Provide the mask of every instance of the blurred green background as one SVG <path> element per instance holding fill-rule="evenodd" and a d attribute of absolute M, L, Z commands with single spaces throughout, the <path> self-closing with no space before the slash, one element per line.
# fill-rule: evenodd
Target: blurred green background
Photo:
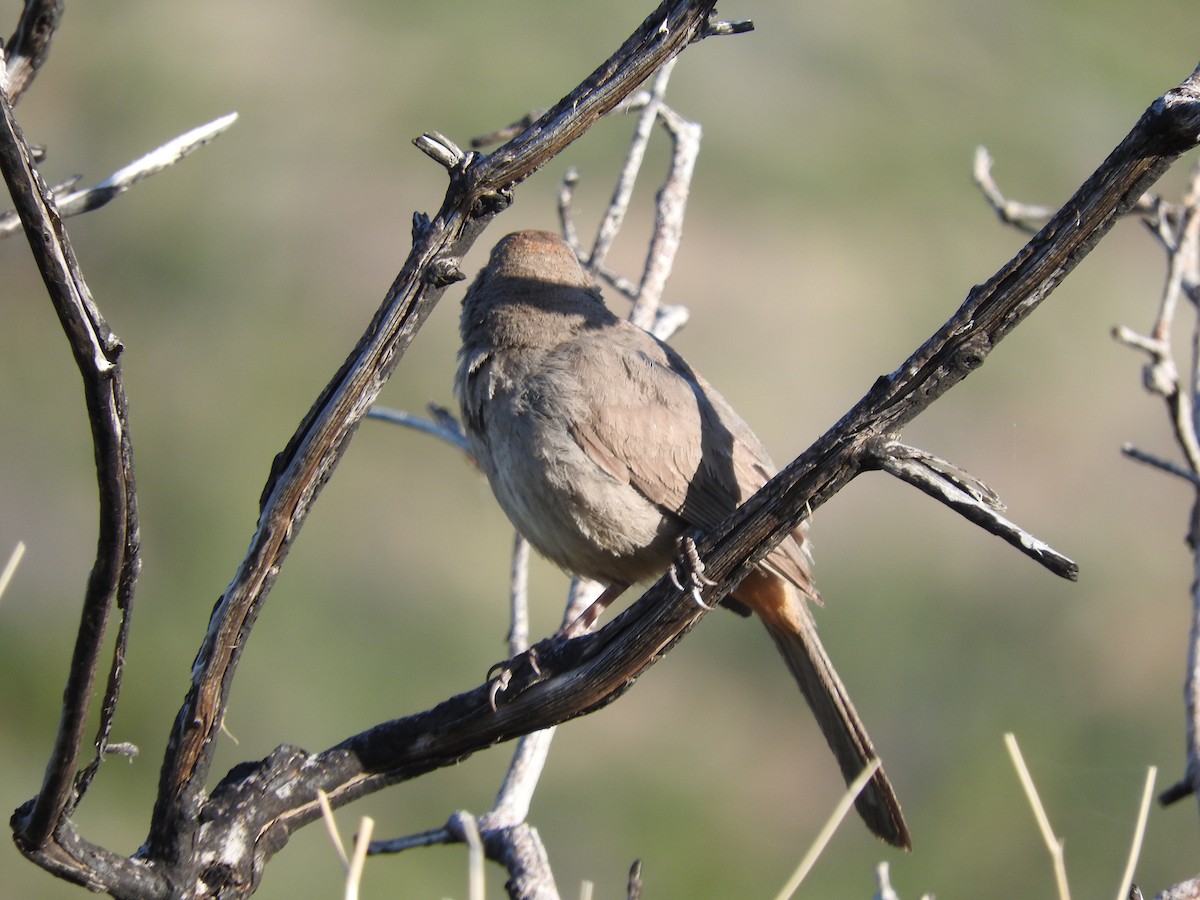
<path fill-rule="evenodd" d="M 461 143 L 557 100 L 609 54 L 654 5 L 647 0 L 604 3 L 214 2 L 203 4 L 70 3 L 47 67 L 17 111 L 30 140 L 49 145 L 48 178 L 84 173 L 89 184 L 174 135 L 233 109 L 242 117 L 227 136 L 103 210 L 69 221 L 75 248 L 99 305 L 123 340 L 141 504 L 144 570 L 116 740 L 136 742 L 142 756 L 106 765 L 77 817 L 87 838 L 128 853 L 144 838 L 164 742 L 210 610 L 245 550 L 271 459 L 362 330 L 408 252 L 411 212 L 437 209 L 445 174 L 409 143 L 436 128 Z M 1147 765 L 1160 765 L 1160 788 L 1182 775 L 1184 661 L 1192 571 L 1183 540 L 1190 499 L 1180 484 L 1118 456 L 1123 441 L 1172 456 L 1163 409 L 1140 388 L 1141 359 L 1108 338 L 1113 324 L 1149 328 L 1163 275 L 1162 253 L 1133 222 L 1121 224 L 1034 317 L 904 437 L 967 468 L 1001 492 L 1013 518 L 1081 563 L 1079 584 L 1062 583 L 995 539 L 880 474 L 862 478 L 815 514 L 822 633 L 885 759 L 913 828 L 915 852 L 895 853 L 848 820 L 800 893 L 807 897 L 869 897 L 881 858 L 903 897 L 1052 897 L 1052 871 L 1000 738 L 1016 731 L 1059 834 L 1076 897 L 1114 895 Z M 781 462 L 791 459 L 932 332 L 1024 239 L 998 224 L 968 178 L 975 145 L 991 148 L 1002 188 L 1027 201 L 1060 204 L 1123 136 L 1151 100 L 1183 79 L 1200 58 L 1193 6 L 1180 2 L 744 2 L 721 5 L 725 17 L 754 18 L 756 32 L 689 48 L 673 75 L 671 103 L 705 128 L 683 242 L 667 301 L 689 305 L 694 319 L 674 342 L 745 415 Z M 476 684 L 504 651 L 509 530 L 485 483 L 452 452 L 424 436 L 375 422 L 365 424 L 298 539 L 241 663 L 215 776 L 286 741 L 317 751 L 377 721 L 410 713 Z M 611 708 L 561 729 L 533 809 L 566 897 L 590 878 L 599 897 L 621 897 L 630 861 L 642 857 L 647 897 L 770 897 L 781 886 L 842 790 L 830 756 L 762 628 L 715 614 Z M 1 247 L 4 327 L 0 329 L 0 556 L 21 539 L 29 551 L 0 609 L 0 806 L 10 811 L 38 789 L 95 541 L 96 495 L 79 380 L 22 240 Z M 633 124 L 614 117 L 524 185 L 466 262 L 472 273 L 504 232 L 555 225 L 554 196 L 566 164 L 580 167 L 580 230 L 591 234 Z M 339 812 L 347 833 L 368 813 L 383 837 L 439 826 L 452 810 L 488 808 L 509 754 L 504 746 Z M 460 285 L 448 292 L 381 399 L 408 410 L 450 400 Z M 364 897 L 465 897 L 465 851 L 441 847 L 369 862 Z M 259 897 L 340 897 L 340 868 L 321 828 L 303 829 L 269 866 Z M 1137 878 L 1150 892 L 1197 872 L 1196 805 L 1153 810 Z M 631 274 L 639 265 L 665 149 L 656 142 L 614 262 Z M 81 897 L 30 865 L 4 840 L 0 866 L 6 897 Z M 533 572 L 536 631 L 553 630 L 567 579 L 540 561 Z M 1184 159 L 1159 187 L 1176 195 L 1192 160 Z M 502 895 L 502 873 L 489 871 L 489 896 Z"/>

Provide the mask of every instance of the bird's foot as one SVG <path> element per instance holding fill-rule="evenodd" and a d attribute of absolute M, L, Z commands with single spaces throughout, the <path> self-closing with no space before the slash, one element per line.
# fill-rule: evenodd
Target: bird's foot
<path fill-rule="evenodd" d="M 509 690 L 517 673 L 525 666 L 528 670 L 528 674 L 524 681 L 526 686 L 541 677 L 542 673 L 538 659 L 538 646 L 536 645 L 528 650 L 509 659 L 493 664 L 487 673 L 489 703 L 492 710 L 496 710 L 499 696 Z"/>
<path fill-rule="evenodd" d="M 689 535 L 681 535 L 676 542 L 677 558 L 667 572 L 673 584 L 680 590 L 690 590 L 693 601 L 703 609 L 710 610 L 714 608 L 703 601 L 701 588 L 713 586 L 718 583 L 706 578 L 704 563 L 700 558 L 693 538 Z M 689 583 L 685 588 L 684 579 Z"/>

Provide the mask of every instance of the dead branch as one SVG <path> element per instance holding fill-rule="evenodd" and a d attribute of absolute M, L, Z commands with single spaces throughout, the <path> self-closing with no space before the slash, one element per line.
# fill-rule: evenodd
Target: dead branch
<path fill-rule="evenodd" d="M 56 187 L 52 190 L 58 216 L 63 218 L 91 211 L 105 205 L 141 181 L 170 167 L 228 130 L 237 119 L 237 113 L 230 113 L 204 125 L 199 126 L 171 140 L 127 165 L 95 185 L 82 189 L 75 189 L 76 180 Z M 15 210 L 0 214 L 0 239 L 7 238 L 21 227 L 21 221 Z"/>
<path fill-rule="evenodd" d="M 121 343 L 98 312 L 82 275 L 63 226 L 16 123 L 4 84 L 0 84 L 0 167 L 23 224 L 48 293 L 69 340 L 75 361 L 82 375 L 95 452 L 99 490 L 100 516 L 97 556 L 87 584 L 80 627 L 68 677 L 59 726 L 41 790 L 17 815 L 14 829 L 21 847 L 39 848 L 47 844 L 59 822 L 69 815 L 84 794 L 105 751 L 119 689 L 135 584 L 139 567 L 136 494 L 125 397 L 120 368 Z M 76 775 L 105 632 L 114 606 L 121 608 L 122 618 L 104 699 L 94 761 Z"/>
<path fill-rule="evenodd" d="M 880 469 L 917 488 L 1008 543 L 1055 574 L 1073 581 L 1078 579 L 1078 565 L 1000 514 L 1006 508 L 996 494 L 982 482 L 946 461 L 895 441 L 884 441 L 871 447 L 875 462 Z"/>

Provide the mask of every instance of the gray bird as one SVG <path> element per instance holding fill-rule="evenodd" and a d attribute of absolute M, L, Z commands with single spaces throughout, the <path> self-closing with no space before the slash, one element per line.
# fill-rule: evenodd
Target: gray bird
<path fill-rule="evenodd" d="M 761 442 L 721 395 L 671 347 L 609 311 L 569 245 L 553 233 L 526 230 L 503 237 L 464 297 L 460 327 L 462 340 L 455 389 L 470 446 L 499 503 L 517 530 L 544 556 L 570 573 L 607 584 L 609 599 L 626 586 L 663 575 L 677 554 L 677 539 L 688 531 L 712 529 L 777 471 Z M 848 783 L 876 756 L 871 740 L 820 641 L 807 602 L 820 600 L 812 579 L 806 528 L 798 529 L 744 579 L 730 597 L 761 618 L 805 697 Z M 856 806 L 870 829 L 892 845 L 910 848 L 910 837 L 892 786 L 881 767 L 859 797 Z"/>

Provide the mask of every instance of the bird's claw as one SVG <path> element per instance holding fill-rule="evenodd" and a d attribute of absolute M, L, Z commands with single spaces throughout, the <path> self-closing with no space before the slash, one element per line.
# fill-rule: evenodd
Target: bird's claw
<path fill-rule="evenodd" d="M 704 576 L 705 567 L 697 551 L 694 539 L 688 535 L 684 535 L 677 539 L 676 546 L 678 555 L 668 571 L 668 575 L 676 588 L 680 590 L 690 590 L 691 597 L 697 605 L 706 610 L 715 608 L 704 602 L 701 592 L 701 588 L 714 586 L 718 583 Z M 689 584 L 685 587 L 679 576 L 681 571 Z"/>
<path fill-rule="evenodd" d="M 506 692 L 512 683 L 515 671 L 521 661 L 527 662 L 535 678 L 543 674 L 538 662 L 538 652 L 536 646 L 530 649 L 507 660 L 493 664 L 487 672 L 486 678 L 489 683 L 488 692 L 489 705 L 494 713 L 497 708 L 497 701 L 500 694 Z"/>
<path fill-rule="evenodd" d="M 489 705 L 492 712 L 497 712 L 497 698 L 499 694 L 506 690 L 511 682 L 512 676 L 512 670 L 507 667 L 502 667 L 494 678 L 492 678 L 489 671 L 489 682 L 488 695 Z"/>

